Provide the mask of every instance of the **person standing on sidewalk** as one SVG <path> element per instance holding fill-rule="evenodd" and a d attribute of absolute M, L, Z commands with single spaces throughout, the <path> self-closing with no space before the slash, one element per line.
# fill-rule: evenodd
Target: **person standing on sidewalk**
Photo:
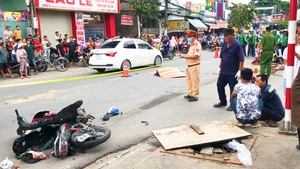
<path fill-rule="evenodd" d="M 253 30 L 251 30 L 253 29 L 249 30 L 249 34 L 246 39 L 248 46 L 248 52 L 247 56 L 255 57 L 255 47 L 256 39 L 256 35 L 253 34 Z"/>
<path fill-rule="evenodd" d="M 246 55 L 246 43 L 245 39 L 244 30 L 241 30 L 237 38 L 238 41 L 242 46 L 245 57 Z"/>
<path fill-rule="evenodd" d="M 36 49 L 34 45 L 32 45 L 30 40 L 28 39 L 27 38 L 27 43 L 24 47 L 25 50 L 27 54 L 27 59 L 30 67 L 33 68 L 34 74 L 35 75 L 37 75 L 37 67 L 35 61 L 35 51 Z"/>
<path fill-rule="evenodd" d="M 271 28 L 272 27 L 267 27 L 266 29 L 266 33 L 262 38 L 261 42 L 259 42 L 257 50 L 258 55 L 260 54 L 261 48 L 262 50 L 262 51 L 260 59 L 260 74 L 267 74 L 268 77 L 270 77 L 271 71 L 271 66 L 273 57 L 273 53 L 276 47 L 276 43 L 277 45 L 275 38 L 270 34 Z M 267 66 L 267 73 L 265 70 Z"/>
<path fill-rule="evenodd" d="M 202 50 L 201 45 L 197 40 L 196 35 L 197 37 L 197 32 L 193 31 L 192 31 L 188 33 L 188 38 L 189 36 L 192 40 L 192 44 L 191 42 L 190 47 L 188 53 L 186 54 L 181 55 L 182 58 L 186 59 L 187 66 L 186 73 L 186 79 L 188 90 L 188 95 L 184 96 L 185 99 L 188 99 L 189 103 L 190 102 L 198 101 L 199 97 L 200 74 L 200 65 Z"/>
<path fill-rule="evenodd" d="M 299 69 L 296 77 L 293 82 L 291 89 L 291 123 L 297 127 L 298 139 L 298 144 L 296 147 L 299 151 L 300 149 L 300 96 L 300 69 Z M 298 20 L 297 23 L 297 32 L 296 36 L 299 37 L 300 35 L 300 20 Z M 300 60 L 300 54 L 298 54 L 295 50 L 295 55 L 298 60 Z"/>
<path fill-rule="evenodd" d="M 76 56 L 77 58 L 78 44 L 75 42 L 74 41 L 72 35 L 70 38 L 70 41 L 68 45 L 69 45 L 69 61 L 71 65 L 72 66 L 76 66 L 76 59 L 77 61 Z"/>
<path fill-rule="evenodd" d="M 36 50 L 35 55 L 35 57 L 40 57 L 44 55 L 43 44 L 41 42 L 39 37 L 37 36 L 35 36 L 34 43 L 33 43 Z"/>
<path fill-rule="evenodd" d="M 44 54 L 49 61 L 50 59 L 50 46 L 52 45 L 47 36 L 45 35 L 43 38 L 42 45 L 43 43 Z"/>
<path fill-rule="evenodd" d="M 218 108 L 225 106 L 227 106 L 227 101 L 225 91 L 225 87 L 228 83 L 229 84 L 230 90 L 230 94 L 232 93 L 235 85 L 237 84 L 239 76 L 244 64 L 244 57 L 245 59 L 244 52 L 242 46 L 235 38 L 234 34 L 234 30 L 231 28 L 226 28 L 224 34 L 225 42 L 222 46 L 220 56 L 221 62 L 220 60 L 219 68 L 219 72 L 218 70 L 219 75 L 217 83 L 217 88 L 220 102 L 213 105 L 213 107 Z M 230 106 L 225 110 L 229 111 L 232 111 L 232 108 Z"/>
<path fill-rule="evenodd" d="M 62 39 L 58 39 L 59 44 L 55 46 L 57 47 L 56 48 L 58 52 L 58 56 L 61 57 L 65 57 L 65 53 L 64 49 L 63 40 Z"/>
<path fill-rule="evenodd" d="M 10 74 L 11 78 L 14 78 L 14 76 L 11 71 L 8 64 L 6 50 L 6 46 L 4 42 L 0 42 L 0 71 L 3 79 L 5 80 L 6 78 L 4 74 L 4 72 L 6 69 L 9 74 Z"/>

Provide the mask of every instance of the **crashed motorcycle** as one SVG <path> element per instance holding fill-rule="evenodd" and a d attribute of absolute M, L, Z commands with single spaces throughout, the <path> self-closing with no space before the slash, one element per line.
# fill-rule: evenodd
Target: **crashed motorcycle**
<path fill-rule="evenodd" d="M 13 150 L 17 157 L 22 155 L 26 151 L 34 149 L 37 151 L 45 150 L 47 148 L 53 148 L 53 156 L 61 158 L 69 156 L 76 152 L 88 149 L 98 145 L 108 140 L 111 135 L 111 131 L 107 128 L 101 126 L 97 126 L 90 124 L 91 119 L 92 120 L 96 118 L 91 115 L 86 113 L 84 109 L 80 108 L 84 101 L 79 100 L 61 110 L 60 112 L 56 113 L 45 111 L 38 112 L 34 117 L 31 123 L 27 122 L 27 121 L 24 117 L 20 116 L 18 110 L 15 110 L 17 117 L 18 126 L 17 133 L 20 137 L 15 140 L 13 146 Z M 40 147 L 37 150 L 36 147 Z"/>

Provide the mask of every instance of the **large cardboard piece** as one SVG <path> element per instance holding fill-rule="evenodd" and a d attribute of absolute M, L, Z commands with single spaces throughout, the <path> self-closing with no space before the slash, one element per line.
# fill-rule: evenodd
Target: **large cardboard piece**
<path fill-rule="evenodd" d="M 172 149 L 192 146 L 219 142 L 229 140 L 236 138 L 240 138 L 252 135 L 251 134 L 227 121 L 213 121 L 209 122 L 195 124 L 205 133 L 200 135 L 193 130 L 189 125 L 184 125 L 176 127 L 159 130 L 154 130 L 152 132 L 166 150 Z"/>

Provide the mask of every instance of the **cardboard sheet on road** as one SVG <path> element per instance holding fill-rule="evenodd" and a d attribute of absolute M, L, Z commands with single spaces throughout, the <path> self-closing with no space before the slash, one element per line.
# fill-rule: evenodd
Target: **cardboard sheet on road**
<path fill-rule="evenodd" d="M 172 149 L 192 146 L 219 142 L 229 140 L 236 138 L 240 138 L 252 135 L 250 133 L 238 127 L 227 121 L 213 121 L 211 122 L 200 123 L 196 124 L 205 134 L 200 135 L 193 130 L 189 125 L 184 125 L 176 127 L 159 130 L 154 130 L 152 132 L 166 150 Z"/>
<path fill-rule="evenodd" d="M 151 74 L 158 76 L 162 78 L 179 78 L 184 77 L 186 76 L 184 72 L 181 72 L 178 68 L 166 67 L 167 68 L 162 68 L 157 70 L 154 72 L 148 72 Z"/>

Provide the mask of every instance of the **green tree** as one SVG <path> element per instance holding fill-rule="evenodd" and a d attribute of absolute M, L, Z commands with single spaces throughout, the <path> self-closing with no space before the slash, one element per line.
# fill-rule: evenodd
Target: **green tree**
<path fill-rule="evenodd" d="M 278 23 L 278 30 L 281 30 L 289 28 L 288 27 L 288 21 L 282 21 Z"/>
<path fill-rule="evenodd" d="M 287 11 L 289 11 L 289 1 L 275 0 L 251 0 L 250 4 L 256 7 L 271 7 L 275 6 L 275 11 L 273 12 L 278 13 L 279 13 L 281 9 Z M 258 16 L 261 16 L 263 14 L 271 15 L 272 14 L 272 10 L 259 10 L 258 12 Z"/>
<path fill-rule="evenodd" d="M 160 0 L 131 0 L 129 4 L 134 6 L 134 9 L 133 14 L 137 16 L 139 16 L 141 23 L 146 24 L 148 29 L 148 21 L 149 19 L 153 19 L 157 21 L 158 22 L 160 18 L 160 14 L 161 15 L 159 11 L 159 6 L 162 4 L 158 1 Z"/>
<path fill-rule="evenodd" d="M 238 5 L 234 3 L 232 3 L 232 7 L 230 8 L 231 12 L 229 15 L 228 25 L 232 27 L 235 27 L 239 29 L 246 28 L 244 29 L 249 29 L 249 24 L 253 22 L 255 18 L 254 17 L 254 13 L 257 13 L 257 11 L 254 7 L 253 5 Z"/>

